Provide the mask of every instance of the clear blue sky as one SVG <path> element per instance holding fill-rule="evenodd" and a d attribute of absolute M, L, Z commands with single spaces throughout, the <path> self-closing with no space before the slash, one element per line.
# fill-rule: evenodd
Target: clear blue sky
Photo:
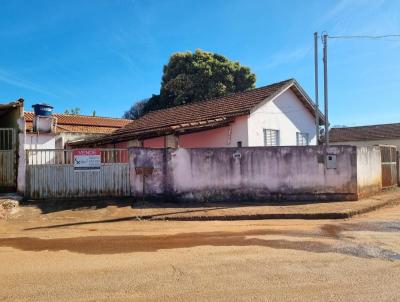
<path fill-rule="evenodd" d="M 163 66 L 173 52 L 201 49 L 219 53 L 250 67 L 257 76 L 257 86 L 294 77 L 301 83 L 310 96 L 314 97 L 313 48 L 313 32 L 326 30 L 330 35 L 351 35 L 400 33 L 400 1 L 358 1 L 223 1 L 110 1 L 93 0 L 89 1 L 16 1 L 0 0 L 0 104 L 22 97 L 26 100 L 28 109 L 33 103 L 46 102 L 54 105 L 57 112 L 73 107 L 80 107 L 83 114 L 90 114 L 95 109 L 98 115 L 119 117 L 136 101 L 158 93 Z M 400 80 L 400 38 L 386 40 L 331 40 L 329 50 L 330 118 L 333 125 L 354 125 L 393 122 L 400 122 L 399 92 Z"/>

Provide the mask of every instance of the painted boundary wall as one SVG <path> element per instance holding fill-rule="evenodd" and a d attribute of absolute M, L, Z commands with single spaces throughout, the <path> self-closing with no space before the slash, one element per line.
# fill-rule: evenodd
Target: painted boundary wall
<path fill-rule="evenodd" d="M 357 178 L 358 196 L 359 198 L 371 195 L 382 190 L 382 170 L 381 151 L 379 146 L 375 146 L 373 147 L 354 147 L 357 148 Z"/>
<path fill-rule="evenodd" d="M 142 197 L 174 201 L 274 201 L 357 200 L 361 195 L 365 196 L 380 191 L 380 177 L 381 173 L 379 151 L 369 147 L 358 151 L 357 147 L 347 146 L 335 146 L 329 147 L 317 146 L 299 147 L 250 147 L 242 148 L 162 149 L 134 148 L 129 149 L 130 159 L 130 176 L 131 194 L 136 198 Z M 153 172 L 149 175 L 137 174 L 138 168 L 151 168 Z M 326 155 L 331 155 L 333 160 L 327 166 Z M 367 170 L 368 174 L 364 175 Z"/>

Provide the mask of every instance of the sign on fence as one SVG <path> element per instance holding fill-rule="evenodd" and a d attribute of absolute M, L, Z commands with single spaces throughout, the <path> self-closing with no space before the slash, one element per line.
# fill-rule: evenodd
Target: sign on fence
<path fill-rule="evenodd" d="M 74 171 L 99 171 L 101 168 L 101 151 L 96 149 L 92 149 L 90 150 L 74 150 L 73 152 L 74 166 Z"/>

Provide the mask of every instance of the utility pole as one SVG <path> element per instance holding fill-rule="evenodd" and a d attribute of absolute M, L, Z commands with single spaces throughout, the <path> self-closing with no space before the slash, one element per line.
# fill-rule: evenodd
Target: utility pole
<path fill-rule="evenodd" d="M 315 75 L 315 114 L 316 134 L 316 145 L 319 145 L 319 97 L 318 76 L 318 34 L 316 31 L 314 34 L 314 55 Z"/>
<path fill-rule="evenodd" d="M 328 73 L 328 68 L 327 63 L 328 65 L 327 52 L 327 42 L 328 36 L 325 32 L 323 35 L 323 53 L 324 73 L 324 101 L 325 121 L 325 145 L 329 147 L 329 134 L 328 103 L 328 76 L 327 71 Z"/>

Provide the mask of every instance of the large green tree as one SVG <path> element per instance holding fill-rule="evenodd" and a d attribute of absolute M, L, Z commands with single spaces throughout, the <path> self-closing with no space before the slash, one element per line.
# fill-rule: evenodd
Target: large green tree
<path fill-rule="evenodd" d="M 215 53 L 197 50 L 194 53 L 190 52 L 182 52 L 173 54 L 170 58 L 168 63 L 164 66 L 161 87 L 159 95 L 154 95 L 142 105 L 139 116 L 153 110 L 161 109 L 212 98 L 217 97 L 236 92 L 244 91 L 255 87 L 256 77 L 248 67 L 242 66 L 239 62 L 231 61 L 221 55 Z M 134 105 L 131 110 L 136 106 Z"/>

